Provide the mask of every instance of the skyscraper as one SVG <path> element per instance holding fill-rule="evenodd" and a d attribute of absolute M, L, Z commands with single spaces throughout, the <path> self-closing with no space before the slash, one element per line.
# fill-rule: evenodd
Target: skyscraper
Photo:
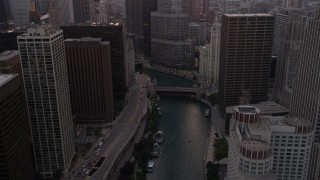
<path fill-rule="evenodd" d="M 188 40 L 189 11 L 187 0 L 181 0 L 176 1 L 166 0 L 159 0 L 157 6 L 157 11 L 151 12 L 151 60 L 153 63 L 160 64 L 172 67 L 181 68 L 188 68 L 194 65 L 194 45 L 192 40 Z"/>
<path fill-rule="evenodd" d="M 210 51 L 211 69 L 211 80 L 210 80 L 212 85 L 218 85 L 219 76 L 220 54 L 220 50 L 221 32 L 221 25 L 218 21 L 218 18 L 216 17 L 212 26 L 210 29 L 211 36 L 210 37 Z"/>
<path fill-rule="evenodd" d="M 28 122 L 27 111 L 26 105 L 24 99 L 23 87 L 22 84 L 21 79 L 18 74 L 0 74 L 0 139 L 1 143 L 0 148 L 0 179 L 23 179 L 30 180 L 34 179 L 34 174 L 32 158 L 31 142 L 29 138 L 30 127 Z"/>
<path fill-rule="evenodd" d="M 211 73 L 211 67 L 210 50 L 210 44 L 207 44 L 207 45 L 199 47 L 199 80 L 200 84 L 206 87 L 210 85 Z"/>
<path fill-rule="evenodd" d="M 151 38 L 150 33 L 150 13 L 151 11 L 155 11 L 157 6 L 157 1 L 155 0 L 127 0 L 125 1 L 126 9 L 126 23 L 127 31 L 128 33 L 133 35 L 134 45 L 136 54 L 143 54 L 149 57 L 150 55 Z"/>
<path fill-rule="evenodd" d="M 112 80 L 110 49 L 110 42 L 102 42 L 100 38 L 82 38 L 80 39 L 66 39 L 65 42 L 66 55 L 69 79 L 70 92 L 71 96 L 72 112 L 76 117 L 76 121 L 93 122 L 111 122 L 113 119 L 113 103 Z"/>
<path fill-rule="evenodd" d="M 318 10 L 315 15 L 315 17 L 308 20 L 306 24 L 306 28 L 304 30 L 304 35 L 301 50 L 301 57 L 300 66 L 299 77 L 294 86 L 293 91 L 290 108 L 290 112 L 289 116 L 294 116 L 303 118 L 307 119 L 311 121 L 315 132 L 314 139 L 314 143 L 312 149 L 310 162 L 308 174 L 308 179 L 313 180 L 318 180 L 320 177 L 319 175 L 320 165 L 319 149 L 320 145 L 320 76 L 319 72 L 320 66 L 319 60 L 320 54 L 320 10 Z"/>
<path fill-rule="evenodd" d="M 270 75 L 271 62 L 272 44 L 274 20 L 273 16 L 269 14 L 226 14 L 222 16 L 220 63 L 219 84 L 220 109 L 224 111 L 225 107 L 234 105 L 243 104 L 257 103 L 268 99 L 268 91 Z"/>
<path fill-rule="evenodd" d="M 297 80 L 300 66 L 301 44 L 302 42 L 305 22 L 301 15 L 301 12 L 297 11 L 291 11 L 286 20 L 285 24 L 283 26 L 283 30 L 281 34 L 280 48 L 277 65 L 276 75 L 275 90 L 276 96 L 280 103 L 288 107 L 290 106 L 291 97 L 294 83 Z"/>
<path fill-rule="evenodd" d="M 124 41 L 125 43 L 124 29 L 123 25 L 119 22 L 110 22 L 112 23 L 98 25 L 94 24 L 90 24 L 72 25 L 61 26 L 65 39 L 72 38 L 90 37 L 97 38 L 101 38 L 102 41 L 110 41 L 111 49 L 112 76 L 113 88 L 113 92 L 115 99 L 124 98 L 127 86 L 127 83 L 129 78 L 126 76 L 125 69 L 127 67 L 125 59 L 125 48 Z"/>
<path fill-rule="evenodd" d="M 10 51 L 6 51 L 0 54 L 0 73 L 4 73 L 9 74 L 17 73 L 21 74 L 20 54 L 18 50 L 8 50 Z"/>
<path fill-rule="evenodd" d="M 74 21 L 74 17 L 73 4 L 72 0 L 49 0 L 49 6 L 48 10 L 49 14 L 49 18 L 50 24 L 55 25 L 53 26 L 58 26 L 67 24 L 75 22 Z"/>
<path fill-rule="evenodd" d="M 11 15 L 13 19 L 15 26 L 28 25 L 30 24 L 29 19 L 29 11 L 31 8 L 31 2 L 28 0 L 10 0 L 10 9 Z"/>
<path fill-rule="evenodd" d="M 43 178 L 52 178 L 53 174 L 61 171 L 66 172 L 70 164 L 75 151 L 74 146 L 74 138 L 72 117 L 69 90 L 67 67 L 65 53 L 64 42 L 62 30 L 56 30 L 49 26 L 38 26 L 40 27 L 29 28 L 26 34 L 21 35 L 17 38 L 20 51 L 27 103 L 32 135 L 34 155 L 34 159 L 37 171 L 41 174 Z"/>
<path fill-rule="evenodd" d="M 224 0 L 224 13 L 227 14 L 235 14 L 246 13 L 250 13 L 251 7 L 251 0 Z"/>
<path fill-rule="evenodd" d="M 73 0 L 74 16 L 74 22 L 77 23 L 84 23 L 89 21 L 89 22 L 94 20 L 95 18 L 95 13 L 94 0 Z"/>
<path fill-rule="evenodd" d="M 99 23 L 107 23 L 108 21 L 108 9 L 107 2 L 104 0 L 100 0 L 99 5 L 99 17 L 98 19 Z"/>

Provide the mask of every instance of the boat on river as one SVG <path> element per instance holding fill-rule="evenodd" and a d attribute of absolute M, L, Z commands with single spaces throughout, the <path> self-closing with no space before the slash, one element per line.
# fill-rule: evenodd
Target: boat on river
<path fill-rule="evenodd" d="M 163 142 L 163 132 L 162 131 L 158 131 L 155 135 L 154 138 L 154 142 L 159 144 Z"/>
<path fill-rule="evenodd" d="M 147 167 L 146 171 L 147 169 L 147 172 L 152 172 L 154 168 L 154 165 L 155 163 L 153 159 L 149 161 Z"/>
<path fill-rule="evenodd" d="M 153 146 L 152 156 L 154 157 L 158 157 L 159 153 L 159 149 L 160 147 L 158 143 L 155 143 Z"/>
<path fill-rule="evenodd" d="M 162 112 L 160 107 L 157 108 L 158 114 L 160 116 L 162 116 Z"/>
<path fill-rule="evenodd" d="M 209 109 L 206 109 L 205 112 L 205 116 L 208 117 L 210 116 L 210 112 Z"/>

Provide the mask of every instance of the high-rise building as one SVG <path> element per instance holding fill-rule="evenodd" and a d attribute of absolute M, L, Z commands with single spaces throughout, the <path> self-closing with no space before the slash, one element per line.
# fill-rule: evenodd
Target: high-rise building
<path fill-rule="evenodd" d="M 318 10 L 313 18 L 308 19 L 307 23 L 303 33 L 304 33 L 301 50 L 301 57 L 300 66 L 299 77 L 295 83 L 293 90 L 293 93 L 290 106 L 290 112 L 289 116 L 293 116 L 308 119 L 312 122 L 313 127 L 315 131 L 315 135 L 314 143 L 311 155 L 309 173 L 308 171 L 309 176 L 308 179 L 312 180 L 316 180 L 320 179 L 319 173 L 320 161 L 319 151 L 320 133 L 320 76 L 319 72 L 320 66 L 319 60 L 320 54 L 320 10 Z"/>
<path fill-rule="evenodd" d="M 303 0 L 283 0 L 283 4 L 282 8 L 287 9 L 299 9 L 303 8 Z"/>
<path fill-rule="evenodd" d="M 150 50 L 151 43 L 150 16 L 150 12 L 152 11 L 156 11 L 157 4 L 157 0 L 126 0 L 125 4 L 126 6 L 126 23 L 127 31 L 128 33 L 133 35 L 133 39 L 134 43 L 135 51 L 136 54 L 144 54 L 149 57 L 151 49 Z M 144 43 L 147 42 L 147 44 Z"/>
<path fill-rule="evenodd" d="M 254 106 L 234 106 L 234 113 L 230 123 L 230 130 L 229 143 L 227 180 L 249 180 L 253 179 L 270 180 L 289 180 L 306 179 L 308 171 L 311 148 L 311 144 L 313 137 L 312 123 L 306 119 L 300 118 L 286 118 L 286 116 L 263 116 L 260 110 Z"/>
<path fill-rule="evenodd" d="M 288 11 L 282 10 L 284 11 L 279 11 L 275 16 L 275 24 L 274 31 L 273 46 L 273 50 L 272 52 L 274 56 L 277 56 L 279 54 L 280 40 L 281 34 L 283 31 L 283 25 L 286 21 L 288 15 Z"/>
<path fill-rule="evenodd" d="M 0 54 L 0 73 L 11 74 L 17 73 L 21 74 L 20 54 L 18 50 L 9 50 Z"/>
<path fill-rule="evenodd" d="M 31 4 L 30 0 L 10 0 L 9 7 L 10 5 L 10 11 L 13 21 L 15 25 L 15 26 L 28 25 L 30 24 L 29 19 L 29 12 L 31 9 Z"/>
<path fill-rule="evenodd" d="M 108 21 L 108 5 L 107 7 L 108 3 L 104 0 L 100 0 L 99 5 L 99 17 L 98 19 L 99 23 L 107 23 Z"/>
<path fill-rule="evenodd" d="M 69 79 L 70 92 L 71 98 L 72 112 L 76 117 L 76 121 L 89 122 L 111 122 L 113 119 L 113 103 L 112 80 L 110 48 L 110 42 L 102 42 L 100 38 L 82 38 L 80 39 L 66 39 L 65 42 L 66 55 Z"/>
<path fill-rule="evenodd" d="M 251 0 L 224 0 L 224 13 L 227 14 L 235 14 L 246 13 L 250 13 L 251 11 Z"/>
<path fill-rule="evenodd" d="M 101 38 L 102 41 L 110 41 L 111 49 L 112 76 L 113 88 L 113 92 L 115 99 L 124 98 L 127 87 L 126 85 L 129 78 L 126 76 L 125 69 L 127 67 L 125 59 L 125 44 L 124 46 L 125 39 L 123 26 L 119 21 L 114 23 L 102 24 L 99 25 L 91 24 L 71 25 L 61 26 L 62 31 L 63 29 L 64 38 L 68 39 L 86 37 Z"/>
<path fill-rule="evenodd" d="M 50 24 L 51 24 L 57 27 L 58 26 L 67 24 L 72 23 L 74 23 L 74 17 L 73 4 L 72 0 L 47 0 L 49 1 L 48 10 L 49 14 L 49 18 Z"/>
<path fill-rule="evenodd" d="M 210 29 L 210 35 L 211 33 L 210 40 L 210 51 L 211 69 L 211 78 L 210 83 L 213 85 L 217 86 L 218 84 L 219 77 L 220 53 L 220 49 L 221 31 L 221 25 L 218 21 L 218 18 L 216 17 L 212 26 Z"/>
<path fill-rule="evenodd" d="M 210 85 L 211 73 L 211 67 L 210 50 L 210 44 L 207 44 L 207 45 L 199 47 L 199 83 L 205 87 L 207 87 Z"/>
<path fill-rule="evenodd" d="M 283 32 L 281 33 L 280 48 L 277 64 L 275 87 L 275 95 L 279 102 L 289 108 L 290 104 L 293 87 L 294 82 L 297 80 L 299 71 L 300 65 L 301 45 L 304 31 L 305 22 L 301 15 L 300 11 L 290 11 L 290 12 L 284 25 L 283 26 Z"/>
<path fill-rule="evenodd" d="M 61 171 L 66 172 L 70 164 L 75 151 L 74 144 L 74 138 L 72 117 L 69 90 L 67 67 L 65 52 L 64 41 L 62 30 L 56 30 L 49 26 L 38 26 L 40 27 L 29 28 L 26 34 L 21 35 L 17 37 L 21 60 L 29 117 L 31 128 L 34 156 L 34 160 L 37 172 L 41 174 L 43 178 L 52 178 L 54 174 Z"/>
<path fill-rule="evenodd" d="M 126 75 L 128 78 L 128 85 L 130 85 L 133 81 L 135 77 L 135 53 L 133 44 L 133 40 L 129 38 L 126 38 L 125 49 L 126 49 L 125 54 L 126 63 L 125 64 L 127 65 L 126 70 Z"/>
<path fill-rule="evenodd" d="M 157 6 L 157 11 L 151 12 L 151 60 L 153 63 L 160 64 L 167 66 L 179 68 L 191 68 L 194 64 L 194 46 L 193 41 L 188 39 L 189 11 L 187 0 L 176 1 L 166 0 L 159 0 Z"/>
<path fill-rule="evenodd" d="M 143 45 L 145 57 L 150 57 L 151 55 L 151 11 L 156 11 L 157 9 L 157 0 L 144 0 L 143 5 L 143 21 L 144 39 L 144 47 Z"/>
<path fill-rule="evenodd" d="M 219 101 L 221 110 L 224 111 L 224 107 L 235 105 L 256 103 L 268 100 L 268 92 L 271 66 L 272 44 L 274 21 L 274 17 L 269 14 L 225 14 L 222 16 L 221 41 L 219 83 Z"/>
<path fill-rule="evenodd" d="M 77 23 L 84 23 L 93 21 L 95 18 L 95 13 L 94 0 L 73 0 L 74 16 L 74 22 Z"/>
<path fill-rule="evenodd" d="M 22 85 L 21 79 L 18 74 L 0 74 L 0 139 L 1 143 L 0 148 L 0 179 L 23 179 L 30 180 L 34 179 L 34 172 L 32 158 L 32 145 L 29 136 L 30 131 L 30 127 L 28 121 L 26 104 L 24 100 L 23 86 Z"/>
<path fill-rule="evenodd" d="M 5 0 L 1 0 L 0 3 L 0 30 L 3 29 L 4 29 L 8 27 L 8 19 L 6 5 Z"/>

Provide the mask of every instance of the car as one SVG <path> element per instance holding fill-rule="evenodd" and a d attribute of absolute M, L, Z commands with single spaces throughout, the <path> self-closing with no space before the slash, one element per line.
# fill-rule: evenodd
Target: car
<path fill-rule="evenodd" d="M 90 170 L 89 169 L 84 173 L 89 174 Z"/>
<path fill-rule="evenodd" d="M 86 164 L 84 163 L 82 167 L 85 168 Z"/>
<path fill-rule="evenodd" d="M 97 152 L 96 154 L 98 157 L 99 153 L 99 152 Z"/>

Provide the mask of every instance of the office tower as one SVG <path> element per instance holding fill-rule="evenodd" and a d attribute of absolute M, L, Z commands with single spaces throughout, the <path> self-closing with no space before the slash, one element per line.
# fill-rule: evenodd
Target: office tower
<path fill-rule="evenodd" d="M 143 49 L 144 47 L 144 53 L 145 57 L 151 57 L 151 11 L 156 11 L 157 9 L 157 0 L 144 0 L 143 7 L 143 22 L 144 40 L 144 44 Z"/>
<path fill-rule="evenodd" d="M 291 11 L 287 18 L 287 19 L 283 26 L 283 32 L 281 33 L 280 48 L 277 64 L 275 87 L 275 94 L 280 103 L 288 107 L 290 106 L 291 97 L 294 83 L 297 80 L 299 71 L 300 64 L 301 46 L 304 30 L 305 23 L 299 11 Z"/>
<path fill-rule="evenodd" d="M 134 81 L 135 75 L 135 53 L 133 44 L 133 40 L 130 38 L 126 38 L 125 49 L 126 49 L 125 54 L 126 63 L 125 64 L 127 65 L 126 72 L 128 79 L 128 85 L 129 85 Z"/>
<path fill-rule="evenodd" d="M 211 81 L 210 79 L 211 84 L 217 86 L 218 84 L 219 77 L 220 53 L 220 49 L 221 31 L 221 25 L 218 21 L 217 15 L 211 28 L 210 29 L 211 36 L 210 37 L 210 51 L 211 69 Z"/>
<path fill-rule="evenodd" d="M 171 3 L 171 0 L 159 0 L 157 3 L 157 11 L 151 12 L 151 61 L 154 63 L 177 68 L 191 68 L 194 64 L 194 46 L 193 41 L 188 39 L 189 12 L 187 0 L 176 1 Z"/>
<path fill-rule="evenodd" d="M 74 23 L 74 16 L 73 5 L 72 0 L 49 0 L 48 7 L 49 18 L 50 24 L 51 24 L 57 27 L 58 26 L 67 24 L 72 23 Z"/>
<path fill-rule="evenodd" d="M 0 32 L 0 53 L 1 53 L 8 50 L 18 50 L 17 40 L 17 36 L 18 36 L 26 32 L 26 28 L 24 27 L 15 27 L 17 28 L 8 29 L 1 31 Z"/>
<path fill-rule="evenodd" d="M 133 35 L 134 36 L 133 41 L 134 41 L 135 53 L 140 55 L 144 55 L 148 57 L 150 57 L 151 49 L 150 47 L 151 45 L 150 12 L 152 11 L 156 11 L 157 4 L 157 0 L 127 0 L 125 1 L 126 11 L 126 23 L 127 31 L 128 33 Z"/>
<path fill-rule="evenodd" d="M 17 37 L 18 45 L 20 51 L 22 68 L 27 102 L 32 135 L 34 156 L 34 160 L 37 172 L 41 174 L 43 178 L 52 178 L 54 174 L 60 171 L 65 173 L 68 169 L 75 151 L 74 146 L 74 138 L 72 117 L 69 90 L 67 67 L 65 53 L 64 42 L 62 30 L 56 30 L 49 26 L 38 26 L 40 27 L 28 28 L 27 33 Z"/>
<path fill-rule="evenodd" d="M 123 25 L 119 22 L 114 22 L 116 23 L 110 22 L 112 23 L 98 25 L 94 24 L 71 25 L 61 26 L 62 31 L 63 29 L 64 38 L 68 39 L 69 38 L 77 38 L 86 37 L 101 38 L 102 41 L 110 41 L 111 50 L 112 76 L 113 88 L 113 92 L 115 99 L 124 98 L 127 86 L 126 85 L 128 78 L 125 73 L 126 64 L 125 57 L 125 44 L 124 46 L 125 39 Z"/>
<path fill-rule="evenodd" d="M 203 9 L 202 7 L 203 11 L 203 15 L 204 13 L 205 15 L 209 13 L 209 0 L 202 0 L 203 2 L 202 1 Z"/>
<path fill-rule="evenodd" d="M 192 40 L 193 40 L 195 46 L 197 46 L 204 45 L 206 40 L 206 27 L 207 23 L 205 19 L 196 20 L 198 21 L 194 21 L 189 23 L 188 32 L 188 37 Z"/>
<path fill-rule="evenodd" d="M 289 12 L 285 10 L 281 11 L 279 11 L 275 16 L 275 24 L 274 31 L 273 48 L 273 55 L 277 56 L 279 54 L 280 40 L 280 36 L 283 31 L 283 24 L 285 23 Z"/>
<path fill-rule="evenodd" d="M 299 9 L 303 8 L 303 0 L 283 0 L 283 4 L 282 8 L 287 9 Z"/>
<path fill-rule="evenodd" d="M 1 144 L 0 147 L 0 179 L 23 179 L 30 180 L 34 179 L 31 144 L 29 137 L 30 127 L 28 122 L 26 105 L 24 99 L 23 88 L 22 84 L 21 79 L 18 74 L 0 74 L 0 130 L 1 128 L 0 135 Z"/>
<path fill-rule="evenodd" d="M 10 0 L 10 10 L 13 21 L 15 25 L 15 26 L 28 25 L 30 24 L 29 19 L 29 12 L 31 8 L 31 2 L 28 0 Z"/>
<path fill-rule="evenodd" d="M 21 74 L 20 54 L 18 50 L 9 50 L 0 54 L 0 73 L 10 74 L 14 74 L 17 73 Z"/>
<path fill-rule="evenodd" d="M 99 23 L 107 23 L 108 21 L 108 9 L 107 2 L 104 0 L 100 0 L 99 5 Z"/>
<path fill-rule="evenodd" d="M 4 29 L 8 27 L 8 22 L 7 11 L 6 7 L 5 0 L 1 0 L 0 3 L 0 30 L 3 29 Z"/>
<path fill-rule="evenodd" d="M 219 101 L 221 110 L 224 111 L 225 107 L 234 105 L 243 104 L 257 103 L 268 99 L 268 93 L 270 74 L 271 62 L 272 44 L 274 20 L 273 16 L 269 14 L 226 14 L 222 16 L 221 41 L 219 83 Z"/>
<path fill-rule="evenodd" d="M 204 11 L 206 10 L 202 9 L 206 7 L 202 4 L 205 3 L 204 0 L 187 0 L 189 11 L 188 9 L 190 19 L 194 20 L 194 21 L 200 18 L 200 15 L 204 13 Z"/>
<path fill-rule="evenodd" d="M 211 67 L 210 50 L 210 44 L 207 44 L 207 45 L 199 47 L 199 82 L 203 87 L 207 87 L 210 85 L 211 73 Z"/>
<path fill-rule="evenodd" d="M 320 10 L 318 10 L 313 18 L 308 19 L 304 32 L 303 40 L 301 50 L 301 56 L 299 76 L 298 80 L 296 81 L 293 89 L 293 93 L 290 106 L 290 112 L 289 116 L 301 117 L 307 119 L 311 121 L 315 132 L 315 136 L 314 143 L 311 155 L 309 173 L 308 171 L 309 176 L 308 179 L 316 180 L 319 179 L 319 164 L 320 160 L 318 152 L 320 144 L 320 80 L 320 76 L 319 72 L 320 66 L 319 60 L 320 52 Z"/>
<path fill-rule="evenodd" d="M 90 22 L 94 20 L 95 14 L 94 0 L 73 0 L 74 16 L 74 22 L 77 23 L 83 23 Z"/>
<path fill-rule="evenodd" d="M 79 39 L 66 39 L 65 41 L 66 57 L 68 70 L 72 113 L 75 115 L 78 122 L 111 122 L 113 119 L 113 103 L 112 80 L 110 48 L 110 42 L 102 42 L 100 38 L 83 38 Z"/>
<path fill-rule="evenodd" d="M 311 143 L 313 138 L 313 133 L 311 121 L 301 118 L 288 118 L 285 116 L 263 116 L 261 110 L 255 107 L 246 105 L 234 107 L 234 113 L 230 123 L 230 129 L 228 156 L 227 180 L 247 180 L 251 179 L 272 180 L 289 180 L 306 179 L 308 170 L 311 147 Z"/>
<path fill-rule="evenodd" d="M 224 13 L 227 14 L 235 14 L 246 13 L 250 13 L 251 7 L 251 0 L 224 0 Z"/>

